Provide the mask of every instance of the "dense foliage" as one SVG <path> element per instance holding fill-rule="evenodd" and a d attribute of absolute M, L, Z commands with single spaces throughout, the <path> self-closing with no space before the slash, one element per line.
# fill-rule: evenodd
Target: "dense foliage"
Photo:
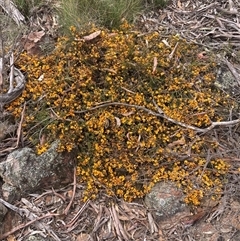
<path fill-rule="evenodd" d="M 218 143 L 205 135 L 200 135 L 194 131 L 175 124 L 154 114 L 161 109 L 166 116 L 186 124 L 203 128 L 211 124 L 211 121 L 220 121 L 222 117 L 219 113 L 223 113 L 232 103 L 219 91 L 214 86 L 215 76 L 214 72 L 215 64 L 210 55 L 208 59 L 196 57 L 201 51 L 198 46 L 190 44 L 176 36 L 163 37 L 158 33 L 141 34 L 133 30 L 128 24 L 123 23 L 120 30 L 109 31 L 102 28 L 100 33 L 94 26 L 91 32 L 97 36 L 77 32 L 75 28 L 71 28 L 72 36 L 59 38 L 55 50 L 46 56 L 30 56 L 24 53 L 19 57 L 18 64 L 28 75 L 28 81 L 23 96 L 7 107 L 18 117 L 22 112 L 22 102 L 26 101 L 25 119 L 23 125 L 26 135 L 37 147 L 39 155 L 46 150 L 53 140 L 60 139 L 59 152 L 65 151 L 77 153 L 76 157 L 78 161 L 77 173 L 81 181 L 87 184 L 85 198 L 94 197 L 102 187 L 111 195 L 116 195 L 128 200 L 144 196 L 155 183 L 161 180 L 171 180 L 182 186 L 187 194 L 186 201 L 197 205 L 208 189 L 215 189 L 215 194 L 220 193 L 228 166 L 222 159 L 207 158 L 206 149 L 214 151 Z M 223 110 L 218 113 L 219 107 Z"/>

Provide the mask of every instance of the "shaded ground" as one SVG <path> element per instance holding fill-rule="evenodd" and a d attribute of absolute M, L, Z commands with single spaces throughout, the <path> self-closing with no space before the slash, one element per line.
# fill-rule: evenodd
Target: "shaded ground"
<path fill-rule="evenodd" d="M 45 240 L 127 240 L 197 240 L 201 241 L 206 240 L 218 241 L 225 240 L 240 240 L 240 184 L 239 131 L 239 126 L 220 127 L 212 133 L 220 144 L 217 154 L 229 162 L 231 169 L 227 177 L 225 189 L 220 201 L 214 202 L 206 198 L 200 207 L 190 209 L 192 213 L 181 213 L 165 220 L 158 220 L 153 214 L 152 210 L 148 210 L 142 199 L 132 203 L 127 203 L 116 198 L 109 197 L 102 193 L 96 200 L 83 203 L 81 199 L 84 187 L 73 182 L 73 184 L 59 190 L 49 190 L 32 194 L 14 205 L 27 210 L 41 218 L 38 222 L 30 223 L 28 218 L 19 216 L 16 211 L 9 212 L 2 228 L 3 240 L 23 240 L 27 235 L 37 233 Z M 206 52 L 210 51 L 216 53 L 219 62 L 220 76 L 226 69 L 232 73 L 231 80 L 231 89 L 225 89 L 234 98 L 239 98 L 240 68 L 239 61 L 240 47 L 239 43 L 240 35 L 240 27 L 239 23 L 240 13 L 240 3 L 236 1 L 201 1 L 173 1 L 167 8 L 140 16 L 136 24 L 142 32 L 151 31 L 157 31 L 166 36 L 177 33 L 183 37 L 200 45 Z M 219 87 L 225 86 L 225 76 Z M 230 111 L 228 119 L 235 117 Z M 73 171 L 73 181 L 75 175 Z M 18 228 L 15 232 L 11 232 Z"/>

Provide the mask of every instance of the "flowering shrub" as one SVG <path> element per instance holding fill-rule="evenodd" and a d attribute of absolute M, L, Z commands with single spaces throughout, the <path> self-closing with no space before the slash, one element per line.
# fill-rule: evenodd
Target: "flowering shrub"
<path fill-rule="evenodd" d="M 182 127 L 154 114 L 151 110 L 157 112 L 161 109 L 166 116 L 186 124 L 203 128 L 208 126 L 213 121 L 221 120 L 222 116 L 215 111 L 221 107 L 223 111 L 233 104 L 219 91 L 214 86 L 215 77 L 214 72 L 215 64 L 211 57 L 207 60 L 198 59 L 199 47 L 188 43 L 177 36 L 163 37 L 158 33 L 141 34 L 133 30 L 128 24 L 124 23 L 119 30 L 110 30 L 102 29 L 100 34 L 88 40 L 83 40 L 87 33 L 79 33 L 72 27 L 72 36 L 59 38 L 54 51 L 46 56 L 30 56 L 24 53 L 20 56 L 18 63 L 22 70 L 28 74 L 28 82 L 23 95 L 8 107 L 17 117 L 21 112 L 20 104 L 27 100 L 27 105 L 23 127 L 26 135 L 36 146 L 39 154 L 45 151 L 50 143 L 57 138 L 61 141 L 59 152 L 77 150 L 77 172 L 81 182 L 86 183 L 85 198 L 94 197 L 100 189 L 104 188 L 108 194 L 122 197 L 126 200 L 143 197 L 157 181 L 164 180 L 172 180 L 183 187 L 187 195 L 186 202 L 198 205 L 204 194 L 211 188 L 215 188 L 216 194 L 220 193 L 224 175 L 228 170 L 228 166 L 222 159 L 206 159 L 206 150 L 214 151 L 217 146 L 216 142 L 206 135 L 198 135 L 195 131 Z M 91 33 L 96 33 L 97 29 L 93 28 Z M 140 106 L 145 108 L 134 108 Z"/>

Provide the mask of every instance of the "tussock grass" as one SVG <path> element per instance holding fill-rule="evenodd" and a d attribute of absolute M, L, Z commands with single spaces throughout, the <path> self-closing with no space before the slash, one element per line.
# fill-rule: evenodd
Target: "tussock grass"
<path fill-rule="evenodd" d="M 113 29 L 114 28 L 119 28 L 124 18 L 127 22 L 132 22 L 136 16 L 136 15 L 145 10 L 151 8 L 162 7 L 166 5 L 167 1 L 163 0 L 146 1 L 140 0 L 82 0 L 68 0 L 70 1 L 61 0 L 59 11 L 60 19 L 62 27 L 63 32 L 68 33 L 71 26 L 75 26 L 79 30 L 90 30 L 92 22 L 97 26 L 102 26 Z"/>
<path fill-rule="evenodd" d="M 38 6 L 44 2 L 43 0 L 15 0 L 14 2 L 19 10 L 20 10 L 23 15 L 27 18 L 30 16 L 30 13 L 32 9 Z"/>

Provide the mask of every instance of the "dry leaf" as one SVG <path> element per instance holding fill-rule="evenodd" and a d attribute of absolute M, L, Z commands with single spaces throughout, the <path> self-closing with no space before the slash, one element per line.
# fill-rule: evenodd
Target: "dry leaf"
<path fill-rule="evenodd" d="M 106 36 L 110 37 L 113 37 L 117 35 L 117 33 L 111 33 Z"/>
<path fill-rule="evenodd" d="M 171 47 L 167 41 L 168 40 L 163 39 L 165 40 L 162 40 L 162 41 L 167 47 Z"/>
<path fill-rule="evenodd" d="M 2 71 L 1 72 L 0 70 L 0 88 L 3 84 Z"/>
<path fill-rule="evenodd" d="M 41 75 L 40 76 L 38 79 L 38 81 L 42 81 L 44 78 L 44 73 Z"/>
<path fill-rule="evenodd" d="M 60 197 L 56 196 L 49 195 L 45 197 L 45 205 L 48 206 L 56 204 L 61 204 L 62 203 L 62 199 Z"/>
<path fill-rule="evenodd" d="M 26 40 L 24 43 L 24 50 L 28 51 L 33 48 L 36 44 L 32 41 Z"/>
<path fill-rule="evenodd" d="M 39 31 L 37 32 L 32 32 L 27 35 L 24 35 L 21 40 L 21 42 L 23 46 L 24 50 L 26 50 L 28 54 L 35 55 L 40 55 L 41 53 L 41 49 L 37 44 L 42 38 L 45 34 L 45 32 L 43 31 Z"/>
<path fill-rule="evenodd" d="M 122 113 L 123 116 L 127 117 L 135 113 L 135 111 L 129 111 L 131 112 Z"/>
<path fill-rule="evenodd" d="M 69 199 L 72 198 L 73 194 L 73 192 L 74 191 L 70 190 L 67 192 L 67 196 Z"/>
<path fill-rule="evenodd" d="M 182 9 L 182 5 L 180 1 L 178 0 L 177 2 L 178 8 Z"/>
<path fill-rule="evenodd" d="M 78 236 L 76 239 L 76 241 L 92 241 L 92 239 L 90 235 L 88 234 L 82 233 L 79 235 Z"/>
<path fill-rule="evenodd" d="M 154 57 L 153 64 L 153 72 L 152 70 L 153 74 L 156 70 L 157 64 L 158 64 L 157 59 L 157 57 Z"/>
<path fill-rule="evenodd" d="M 109 119 L 106 119 L 104 125 L 105 128 L 108 128 L 110 124 L 110 123 Z"/>
<path fill-rule="evenodd" d="M 121 126 L 121 122 L 120 118 L 116 117 L 114 117 L 116 121 L 117 127 Z"/>
<path fill-rule="evenodd" d="M 89 41 L 95 38 L 101 34 L 101 30 L 97 31 L 89 35 L 83 37 L 83 38 L 85 41 Z"/>
<path fill-rule="evenodd" d="M 141 140 L 141 136 L 140 133 L 137 141 L 139 143 Z"/>
<path fill-rule="evenodd" d="M 26 34 L 23 38 L 27 39 L 34 42 L 35 43 L 39 42 L 45 34 L 45 32 L 43 31 L 40 31 L 36 32 L 32 32 L 27 35 Z"/>
<path fill-rule="evenodd" d="M 41 146 L 45 144 L 47 140 L 45 139 L 47 139 L 45 134 L 43 134 L 40 138 L 40 144 Z"/>
<path fill-rule="evenodd" d="M 15 237 L 16 236 L 10 235 L 7 237 L 7 241 L 17 241 Z"/>
<path fill-rule="evenodd" d="M 27 51 L 28 54 L 33 55 L 41 55 L 42 51 L 39 45 L 32 41 L 28 40 L 25 41 L 21 43 L 23 43 L 23 49 Z"/>
<path fill-rule="evenodd" d="M 159 237 L 159 241 L 164 241 L 166 240 L 162 237 L 164 236 L 162 230 L 160 228 L 158 231 Z"/>
<path fill-rule="evenodd" d="M 151 234 L 152 234 L 158 231 L 157 227 L 155 223 L 151 213 L 149 211 L 147 215 L 148 217 L 148 221 L 150 226 L 150 230 Z"/>
<path fill-rule="evenodd" d="M 116 74 L 118 73 L 115 71 L 115 70 L 107 68 L 104 68 L 101 70 L 110 72 Z"/>
<path fill-rule="evenodd" d="M 203 60 L 208 59 L 208 55 L 207 57 L 206 52 L 202 52 L 198 54 L 197 53 L 197 58 L 201 60 Z"/>
<path fill-rule="evenodd" d="M 166 147 L 171 148 L 177 145 L 184 145 L 185 143 L 185 139 L 183 136 L 182 138 L 167 145 L 169 146 Z"/>

